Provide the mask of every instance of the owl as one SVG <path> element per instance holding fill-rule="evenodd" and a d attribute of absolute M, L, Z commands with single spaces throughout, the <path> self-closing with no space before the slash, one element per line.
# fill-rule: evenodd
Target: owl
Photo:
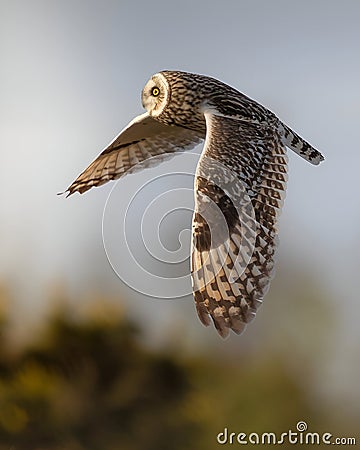
<path fill-rule="evenodd" d="M 287 126 L 271 111 L 235 89 L 211 77 L 179 71 L 163 71 L 152 76 L 142 91 L 142 103 L 147 112 L 135 117 L 70 186 L 66 191 L 70 195 L 76 192 L 83 193 L 91 188 L 119 178 L 127 173 L 157 164 L 177 152 L 190 149 L 205 140 L 195 175 L 195 204 L 192 227 L 191 273 L 194 299 L 200 321 L 207 327 L 212 321 L 220 336 L 226 337 L 231 330 L 237 334 L 242 333 L 248 323 L 254 319 L 257 310 L 262 303 L 274 273 L 274 260 L 278 235 L 277 222 L 284 198 L 287 178 L 287 147 L 312 164 L 318 165 L 325 157 Z"/>

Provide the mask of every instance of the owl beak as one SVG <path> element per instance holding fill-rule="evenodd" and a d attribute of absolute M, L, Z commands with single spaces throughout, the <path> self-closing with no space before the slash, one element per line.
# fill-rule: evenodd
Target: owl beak
<path fill-rule="evenodd" d="M 147 110 L 149 113 L 150 115 L 152 108 L 153 110 L 153 100 L 150 96 L 142 94 L 142 104 L 143 108 Z"/>
<path fill-rule="evenodd" d="M 144 91 L 142 91 L 141 100 L 143 108 L 146 109 L 144 95 Z"/>

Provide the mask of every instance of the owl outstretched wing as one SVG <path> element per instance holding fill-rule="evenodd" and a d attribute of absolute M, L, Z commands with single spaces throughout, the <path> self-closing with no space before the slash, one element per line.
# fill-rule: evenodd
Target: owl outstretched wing
<path fill-rule="evenodd" d="M 281 135 L 273 125 L 236 119 L 222 115 L 217 116 L 215 110 L 205 114 L 207 130 L 205 146 L 197 168 L 195 184 L 195 210 L 193 219 L 192 274 L 194 296 L 199 317 L 203 324 L 209 325 L 211 317 L 218 332 L 222 337 L 226 337 L 231 329 L 239 335 L 248 323 L 253 319 L 268 289 L 273 272 L 277 235 L 276 224 L 284 198 L 287 178 L 287 161 L 286 150 Z"/>
<path fill-rule="evenodd" d="M 173 125 L 165 125 L 151 117 L 147 112 L 138 116 L 132 121 L 128 125 L 77 178 L 66 191 L 70 195 L 76 192 L 83 193 L 93 187 L 102 185 L 111 180 L 115 180 L 128 173 L 148 167 L 152 167 L 169 158 L 179 151 L 189 150 L 201 142 L 205 136 L 201 131 L 196 131 Z"/>

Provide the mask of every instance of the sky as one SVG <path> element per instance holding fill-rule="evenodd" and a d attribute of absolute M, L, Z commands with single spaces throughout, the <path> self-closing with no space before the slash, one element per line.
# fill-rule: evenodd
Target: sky
<path fill-rule="evenodd" d="M 127 199 L 150 178 L 177 172 L 183 163 L 186 167 L 181 178 L 166 178 L 151 191 L 159 197 L 162 185 L 166 191 L 178 189 L 176 201 L 186 197 L 185 212 L 164 223 L 164 237 L 170 247 L 178 241 L 179 232 L 190 227 L 191 187 L 196 158 L 173 160 L 150 171 L 126 177 L 114 187 L 111 183 L 82 196 L 76 195 L 68 199 L 58 196 L 132 118 L 143 112 L 140 99 L 141 90 L 152 74 L 164 69 L 176 69 L 209 75 L 226 82 L 269 108 L 324 154 L 326 159 L 319 167 L 313 167 L 294 154 L 289 154 L 289 180 L 286 200 L 280 223 L 280 260 L 283 265 L 293 263 L 312 274 L 330 293 L 339 315 L 339 351 L 359 340 L 358 318 L 360 307 L 358 288 L 360 220 L 358 177 L 359 158 L 358 137 L 360 110 L 360 60 L 358 56 L 360 37 L 360 3 L 355 0 L 335 1 L 316 0 L 292 1 L 163 1 L 140 2 L 128 1 L 0 1 L 1 100 L 0 116 L 0 229 L 1 235 L 0 280 L 12 286 L 15 312 L 21 319 L 34 320 L 48 308 L 47 295 L 53 284 L 64 283 L 71 292 L 106 291 L 116 296 L 121 292 L 131 313 L 150 325 L 154 334 L 161 335 L 161 327 L 172 326 L 175 314 L 191 314 L 190 323 L 198 326 L 194 311 L 182 301 L 172 302 L 142 297 L 121 282 L 110 265 L 103 244 L 103 213 L 108 196 L 119 201 L 119 212 L 114 205 L 118 220 L 122 195 Z M 181 250 L 185 251 L 190 237 L 184 233 Z M 109 239 L 112 251 L 115 237 L 109 231 L 104 240 Z M 143 206 L 152 201 L 148 192 L 142 201 Z M 140 205 L 132 219 L 135 224 L 141 210 Z"/>

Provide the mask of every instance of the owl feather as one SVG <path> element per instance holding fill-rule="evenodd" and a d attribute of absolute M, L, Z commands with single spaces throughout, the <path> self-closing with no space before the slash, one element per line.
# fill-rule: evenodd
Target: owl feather
<path fill-rule="evenodd" d="M 147 112 L 137 117 L 120 133 L 67 189 L 68 195 L 78 192 L 83 193 L 91 188 L 140 169 L 153 166 L 178 152 L 193 148 L 205 138 L 205 142 L 195 175 L 195 208 L 193 218 L 193 233 L 191 259 L 191 270 L 195 303 L 199 319 L 206 326 L 213 322 L 220 336 L 226 337 L 231 330 L 238 334 L 242 333 L 248 323 L 252 321 L 267 292 L 274 273 L 276 248 L 278 240 L 278 219 L 284 201 L 287 178 L 286 146 L 311 163 L 317 165 L 324 159 L 321 153 L 304 140 L 266 108 L 235 89 L 213 78 L 179 71 L 163 71 L 151 77 L 142 92 L 142 102 Z"/>

